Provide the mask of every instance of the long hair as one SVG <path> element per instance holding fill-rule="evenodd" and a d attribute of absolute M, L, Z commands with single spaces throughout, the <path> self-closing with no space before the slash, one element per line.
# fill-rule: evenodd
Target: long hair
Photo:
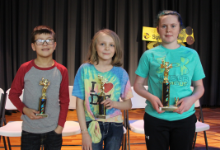
<path fill-rule="evenodd" d="M 111 64 L 114 66 L 122 66 L 121 60 L 122 56 L 122 51 L 120 43 L 120 40 L 118 36 L 114 31 L 107 29 L 102 29 L 104 30 L 99 30 L 94 36 L 91 42 L 89 47 L 89 51 L 88 58 L 86 62 L 93 64 L 96 62 L 98 65 L 99 63 L 99 58 L 96 50 L 97 38 L 101 32 L 102 33 L 103 33 L 110 36 L 113 40 L 115 44 L 115 53 L 113 57 L 112 56 L 112 60 Z"/>

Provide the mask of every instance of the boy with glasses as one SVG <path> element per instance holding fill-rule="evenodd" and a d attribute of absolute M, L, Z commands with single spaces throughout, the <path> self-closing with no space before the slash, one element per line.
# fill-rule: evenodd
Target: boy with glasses
<path fill-rule="evenodd" d="M 31 46 L 34 52 L 36 50 L 37 58 L 21 65 L 21 66 L 17 72 L 13 82 L 10 89 L 9 97 L 12 102 L 18 109 L 22 114 L 22 118 L 23 122 L 22 127 L 21 150 L 40 150 L 40 145 L 44 145 L 45 150 L 50 149 L 56 150 L 60 150 L 62 145 L 62 132 L 66 118 L 68 110 L 69 101 L 68 78 L 68 72 L 66 68 L 62 65 L 53 60 L 52 55 L 56 47 L 56 43 L 55 32 L 51 28 L 47 26 L 42 25 L 34 28 L 31 39 Z M 44 108 L 47 115 L 47 117 L 40 115 L 39 107 L 40 103 L 39 102 L 44 95 L 44 101 L 46 98 L 46 104 Z M 22 89 L 24 89 L 23 98 L 23 102 L 19 97 L 22 93 Z"/>

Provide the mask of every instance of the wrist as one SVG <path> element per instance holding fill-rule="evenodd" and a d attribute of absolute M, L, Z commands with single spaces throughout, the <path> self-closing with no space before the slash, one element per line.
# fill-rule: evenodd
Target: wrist
<path fill-rule="evenodd" d="M 81 133 L 83 134 L 88 133 L 88 130 L 86 129 L 81 129 Z"/>

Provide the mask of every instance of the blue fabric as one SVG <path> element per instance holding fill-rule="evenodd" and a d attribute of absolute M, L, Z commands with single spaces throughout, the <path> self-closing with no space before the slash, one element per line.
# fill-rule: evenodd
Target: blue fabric
<path fill-rule="evenodd" d="M 164 77 L 164 68 L 161 68 L 162 60 L 171 64 L 172 64 L 172 68 L 170 69 L 168 78 L 170 83 L 170 105 L 174 105 L 175 101 L 174 98 L 176 97 L 183 98 L 191 95 L 192 93 L 190 88 L 191 84 L 191 81 L 196 81 L 204 78 L 205 76 L 198 54 L 195 50 L 182 46 L 178 47 L 180 48 L 170 50 L 165 48 L 161 45 L 156 47 L 143 53 L 141 58 L 137 69 L 135 73 L 139 76 L 144 78 L 148 78 L 148 87 L 149 87 L 148 91 L 162 100 L 162 84 Z M 157 118 L 166 120 L 171 121 L 178 120 L 186 118 L 190 116 L 195 112 L 194 105 L 186 112 L 182 114 L 171 112 L 165 112 L 159 115 L 154 109 L 149 101 L 147 101 L 147 105 L 145 110 L 148 114 Z"/>
<path fill-rule="evenodd" d="M 99 122 L 100 127 L 101 131 L 102 137 L 101 141 L 98 143 L 92 143 L 92 148 L 93 150 L 118 150 L 120 149 L 123 136 L 123 125 L 122 123 L 108 122 Z M 86 122 L 88 128 L 90 122 Z M 104 149 L 103 148 L 103 141 L 104 143 Z"/>

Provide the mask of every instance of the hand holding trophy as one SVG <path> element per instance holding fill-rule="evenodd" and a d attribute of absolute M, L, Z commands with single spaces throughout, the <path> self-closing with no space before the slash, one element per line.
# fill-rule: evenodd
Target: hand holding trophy
<path fill-rule="evenodd" d="M 102 104 L 100 103 L 106 99 L 106 96 L 104 92 L 104 86 L 106 82 L 107 84 L 108 80 L 103 78 L 103 76 L 98 75 L 98 79 L 100 80 L 101 84 L 101 92 L 99 96 L 98 94 L 98 100 L 99 114 L 95 117 L 97 118 L 106 119 L 106 106 L 105 108 L 104 104 Z"/>
<path fill-rule="evenodd" d="M 50 82 L 46 79 L 42 78 L 42 79 L 39 84 L 39 85 L 43 85 L 42 92 L 42 96 L 40 97 L 39 104 L 39 109 L 38 109 L 40 113 L 35 115 L 38 115 L 36 116 L 49 117 L 47 116 L 49 115 L 45 114 L 46 106 L 46 100 L 47 102 L 46 93 L 47 89 L 50 84 Z"/>
<path fill-rule="evenodd" d="M 164 62 L 164 60 L 162 60 L 161 68 L 162 68 L 166 69 L 164 71 L 164 78 L 162 86 L 162 101 L 163 107 L 160 107 L 160 110 L 167 111 L 173 111 L 178 108 L 177 105 L 178 100 L 179 102 L 179 98 L 177 98 L 177 101 L 175 97 L 175 105 L 171 105 L 169 104 L 170 100 L 170 84 L 168 78 L 168 74 L 171 68 L 172 68 L 172 64 L 169 64 L 169 62 Z"/>

